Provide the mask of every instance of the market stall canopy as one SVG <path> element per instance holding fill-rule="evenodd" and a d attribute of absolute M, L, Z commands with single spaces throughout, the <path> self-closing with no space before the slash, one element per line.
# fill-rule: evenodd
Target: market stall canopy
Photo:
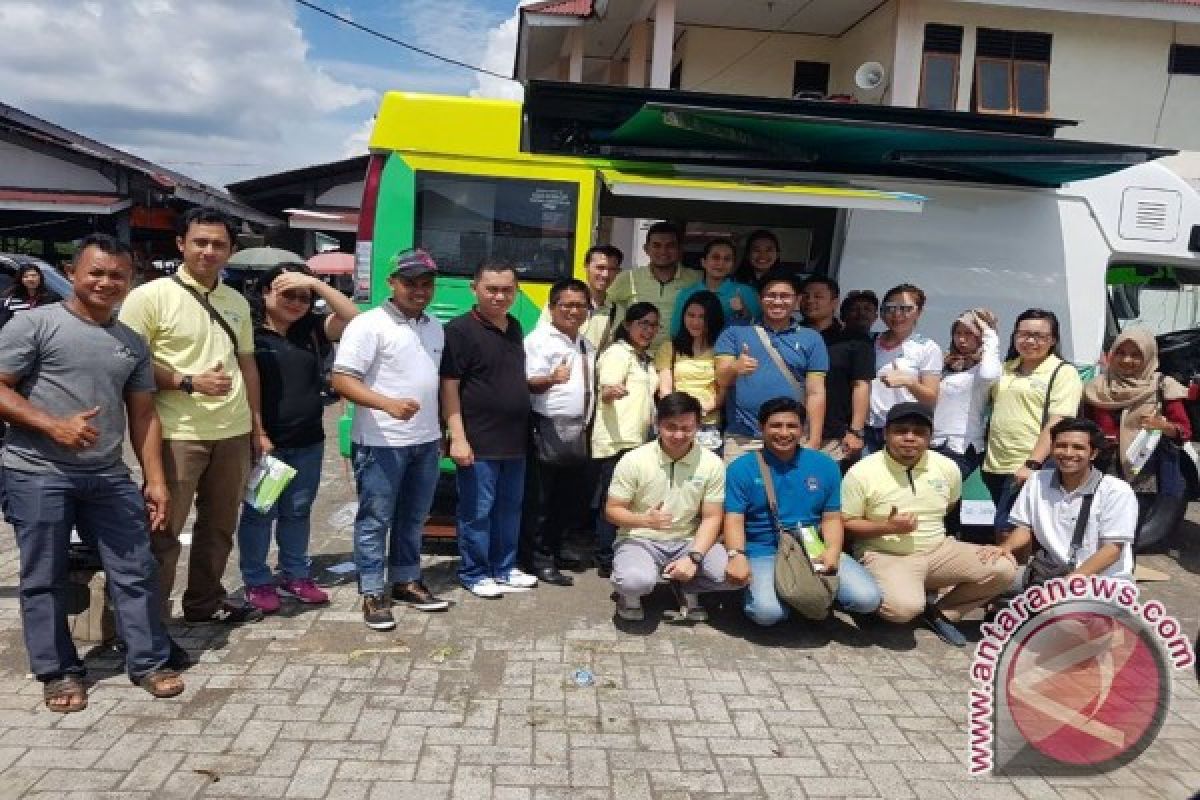
<path fill-rule="evenodd" d="M 326 252 L 315 255 L 308 259 L 307 264 L 314 273 L 321 275 L 352 275 L 354 270 L 354 254 L 339 252 Z"/>
<path fill-rule="evenodd" d="M 246 270 L 266 271 L 280 264 L 288 264 L 305 265 L 305 258 L 291 251 L 273 247 L 252 247 L 235 252 L 230 258 L 228 262 L 229 267 Z"/>
<path fill-rule="evenodd" d="M 874 175 L 1047 187 L 1100 176 L 1175 152 L 1162 148 L 1055 139 L 1055 130 L 1072 122 L 1045 118 L 1026 118 L 822 101 L 793 100 L 531 81 L 526 91 L 526 139 L 532 152 L 600 156 L 611 160 L 735 166 L 840 175 Z"/>

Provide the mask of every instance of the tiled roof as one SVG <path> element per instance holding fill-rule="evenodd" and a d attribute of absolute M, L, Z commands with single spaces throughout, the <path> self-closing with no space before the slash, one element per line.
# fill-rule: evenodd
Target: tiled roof
<path fill-rule="evenodd" d="M 531 12 L 543 14 L 551 14 L 567 16 L 588 17 L 594 12 L 593 0 L 542 0 L 544 1 L 523 6 L 521 10 Z"/>

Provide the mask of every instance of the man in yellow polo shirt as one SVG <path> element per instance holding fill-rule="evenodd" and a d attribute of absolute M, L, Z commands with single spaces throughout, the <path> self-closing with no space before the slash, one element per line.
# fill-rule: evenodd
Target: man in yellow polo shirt
<path fill-rule="evenodd" d="M 119 318 L 146 339 L 152 354 L 157 389 L 155 400 L 163 431 L 163 460 L 170 497 L 170 512 L 166 529 L 152 534 L 151 547 L 158 562 L 162 600 L 167 611 L 181 549 L 179 538 L 195 499 L 196 513 L 188 570 L 188 584 L 182 599 L 183 615 L 188 622 L 218 622 L 231 625 L 261 620 L 263 614 L 251 605 L 230 603 L 221 580 L 231 551 L 240 505 L 253 458 L 272 449 L 261 422 L 259 385 L 249 304 L 237 291 L 220 283 L 220 274 L 232 252 L 236 232 L 228 217 L 213 208 L 194 208 L 183 215 L 177 243 L 184 260 L 176 276 L 143 284 L 128 295 Z"/>
<path fill-rule="evenodd" d="M 607 293 L 607 299 L 615 304 L 614 319 L 621 320 L 626 310 L 636 302 L 650 302 L 658 309 L 660 327 L 650 347 L 651 356 L 670 335 L 675 304 L 681 290 L 694 285 L 702 279 L 704 273 L 684 267 L 681 263 L 681 232 L 669 222 L 657 222 L 648 229 L 644 249 L 650 264 L 619 273 Z"/>
<path fill-rule="evenodd" d="M 605 506 L 607 518 L 618 530 L 611 579 L 617 594 L 616 614 L 621 619 L 636 621 L 645 618 L 640 599 L 651 592 L 662 575 L 675 583 L 682 592 L 688 620 L 699 621 L 706 616 L 697 596 L 698 592 L 732 590 L 744 587 L 750 570 L 743 551 L 726 549 L 716 542 L 722 528 L 725 482 L 722 459 L 694 442 L 703 412 L 697 399 L 685 393 L 674 392 L 657 401 L 658 439 L 627 452 L 616 465 Z"/>
<path fill-rule="evenodd" d="M 919 403 L 897 403 L 888 413 L 884 432 L 885 449 L 861 460 L 848 471 L 842 483 L 842 511 L 847 539 L 853 542 L 855 553 L 876 581 L 883 595 L 879 615 L 888 621 L 905 623 L 919 617 L 944 641 L 962 647 L 967 641 L 953 623 L 1008 588 L 1016 571 L 1015 559 L 997 547 L 972 545 L 947 537 L 943 521 L 948 508 L 961 496 L 961 475 L 952 460 L 928 449 L 933 429 L 933 411 Z M 926 593 L 947 590 L 936 602 L 928 603 Z"/>

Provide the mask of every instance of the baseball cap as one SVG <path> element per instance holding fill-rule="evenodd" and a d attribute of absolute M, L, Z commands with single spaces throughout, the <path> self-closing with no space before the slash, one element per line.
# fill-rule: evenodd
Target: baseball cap
<path fill-rule="evenodd" d="M 421 248 L 415 248 L 399 252 L 393 261 L 392 277 L 412 278 L 431 273 L 437 273 L 438 268 L 436 263 L 428 252 Z"/>
<path fill-rule="evenodd" d="M 929 407 L 917 402 L 903 402 L 895 405 L 887 412 L 885 425 L 890 425 L 901 420 L 917 418 L 925 422 L 932 428 L 934 421 L 934 413 Z"/>

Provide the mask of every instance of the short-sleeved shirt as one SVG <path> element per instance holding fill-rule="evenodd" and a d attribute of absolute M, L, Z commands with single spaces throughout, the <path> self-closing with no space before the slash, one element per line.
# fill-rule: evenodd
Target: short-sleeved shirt
<path fill-rule="evenodd" d="M 618 322 L 616 304 L 607 298 L 605 302 L 593 308 L 587 321 L 581 330 L 582 335 L 589 341 L 596 352 L 600 352 L 610 344 Z"/>
<path fill-rule="evenodd" d="M 128 473 L 121 457 L 126 428 L 125 395 L 130 392 L 154 392 L 155 386 L 152 361 L 146 344 L 130 327 L 115 321 L 103 326 L 81 317 L 62 304 L 53 304 L 19 314 L 0 331 L 0 373 L 18 378 L 15 389 L 37 409 L 60 418 L 99 408 L 91 423 L 99 435 L 94 445 L 77 451 L 58 445 L 44 434 L 15 424 L 9 425 L 3 448 L 3 466 L 7 469 L 36 473 L 116 475 Z"/>
<path fill-rule="evenodd" d="M 1043 410 L 1048 390 L 1051 396 L 1046 416 L 1075 416 L 1082 396 L 1083 385 L 1076 368 L 1051 354 L 1028 375 L 1017 374 L 1019 358 L 1005 362 L 1003 374 L 991 388 L 992 409 L 983 471 L 1000 474 L 1014 474 L 1030 456 L 1042 429 Z M 1054 371 L 1061 364 L 1063 368 Z"/>
<path fill-rule="evenodd" d="M 762 342 L 755 326 L 733 326 L 725 329 L 718 338 L 715 349 L 717 357 L 739 357 L 744 345 L 748 346 L 750 355 L 757 360 L 758 366 L 754 373 L 738 377 L 726 398 L 726 429 L 728 433 L 756 437 L 762 436 L 757 418 L 760 407 L 768 400 L 781 396 L 792 397 L 802 402 L 804 397 L 797 397 L 792 385 L 778 369 Z M 797 383 L 804 388 L 808 373 L 824 373 L 828 371 L 829 363 L 826 347 L 820 335 L 811 329 L 792 323 L 785 330 L 777 331 L 764 327 L 770 341 L 792 373 Z"/>
<path fill-rule="evenodd" d="M 673 309 L 670 336 L 676 335 L 682 327 L 684 306 L 691 297 L 702 291 L 712 291 L 720 302 L 724 316 L 724 326 L 755 323 L 761 320 L 762 309 L 757 290 L 749 286 L 730 279 L 725 279 L 715 291 L 710 289 L 703 280 L 680 291 Z M 740 314 L 732 310 L 731 303 L 734 297 L 740 297 L 744 309 Z"/>
<path fill-rule="evenodd" d="M 331 348 L 324 331 L 324 317 L 311 313 L 290 325 L 286 337 L 266 327 L 257 327 L 254 332 L 255 356 L 261 383 L 261 404 L 264 427 L 273 445 L 280 448 L 294 448 L 310 446 L 323 441 L 322 360 Z"/>
<path fill-rule="evenodd" d="M 531 404 L 526 378 L 523 336 L 519 322 L 508 314 L 506 328 L 502 331 L 473 309 L 449 322 L 445 329 L 445 345 L 440 368 L 441 378 L 459 380 L 460 405 L 465 433 L 476 459 L 508 459 L 524 457 L 528 446 L 528 429 Z"/>
<path fill-rule="evenodd" d="M 659 281 L 649 266 L 635 268 L 619 273 L 607 293 L 607 300 L 616 304 L 618 320 L 623 317 L 625 310 L 637 302 L 649 302 L 655 305 L 659 312 L 660 327 L 650 347 L 652 353 L 669 337 L 676 300 L 680 292 L 698 282 L 703 277 L 700 272 L 677 265 L 673 278 L 665 283 Z"/>
<path fill-rule="evenodd" d="M 418 402 L 418 411 L 408 420 L 400 420 L 383 411 L 356 405 L 351 434 L 352 441 L 369 446 L 404 447 L 428 443 L 442 438 L 439 423 L 439 369 L 442 359 L 445 338 L 441 322 L 426 313 L 412 319 L 397 309 L 390 300 L 380 306 L 357 316 L 348 323 L 342 335 L 333 370 L 360 379 L 369 389 L 391 398 L 410 398 Z"/>
<path fill-rule="evenodd" d="M 1085 492 L 1094 479 L 1099 479 L 1080 549 L 1075 560 L 1076 567 L 1092 556 L 1103 544 L 1116 543 L 1122 545 L 1120 557 L 1102 574 L 1132 579 L 1134 564 L 1133 546 L 1138 516 L 1138 503 L 1134 492 L 1127 483 L 1114 476 L 1101 476 L 1094 469 L 1091 479 L 1070 493 L 1063 489 L 1057 469 L 1045 469 L 1035 472 L 1022 488 L 1010 514 L 1010 519 L 1017 524 L 1031 529 L 1039 545 L 1064 566 L 1068 564 L 1070 548 Z"/>
<path fill-rule="evenodd" d="M 607 458 L 625 450 L 637 447 L 645 443 L 654 414 L 653 398 L 658 385 L 655 367 L 648 357 L 637 353 L 629 343 L 622 340 L 613 343 L 598 357 L 596 371 L 598 392 L 605 386 L 623 386 L 627 392 L 625 396 L 609 402 L 598 401 L 592 436 L 592 457 Z"/>
<path fill-rule="evenodd" d="M 761 451 L 769 469 L 777 498 L 780 524 L 787 528 L 805 525 L 819 526 L 823 513 L 841 511 L 841 473 L 835 461 L 823 452 L 801 447 L 788 461 L 782 461 L 768 450 Z M 746 453 L 735 460 L 728 466 L 725 506 L 726 512 L 741 513 L 744 517 L 747 557 L 772 556 L 778 549 L 778 534 L 772 519 L 756 453 Z"/>
<path fill-rule="evenodd" d="M 638 447 L 620 458 L 615 468 L 608 496 L 628 503 L 630 510 L 636 513 L 644 513 L 662 504 L 662 509 L 672 514 L 672 528 L 662 531 L 646 528 L 618 528 L 618 536 L 670 541 L 687 540 L 694 536 L 699 526 L 702 504 L 707 503 L 723 504 L 725 492 L 725 473 L 721 459 L 706 449 L 695 444 L 683 458 L 673 461 L 656 440 Z"/>
<path fill-rule="evenodd" d="M 552 386 L 541 394 L 531 394 L 532 411 L 544 416 L 557 417 L 586 417 L 590 412 L 595 392 L 595 349 L 581 334 L 574 340 L 548 322 L 542 322 L 524 339 L 526 378 L 530 379 L 549 376 L 565 357 L 570 363 L 570 378 L 566 383 Z"/>
<path fill-rule="evenodd" d="M 944 517 L 949 506 L 961 497 L 961 475 L 955 462 L 938 453 L 929 450 L 911 470 L 895 460 L 884 450 L 867 456 L 851 467 L 842 481 L 842 512 L 848 518 L 883 522 L 890 516 L 893 507 L 900 513 L 914 513 L 918 519 L 916 531 L 906 534 L 892 534 L 866 539 L 857 539 L 854 543 L 856 555 L 869 551 L 901 555 L 930 552 L 945 539 Z"/>
<path fill-rule="evenodd" d="M 182 268 L 177 274 L 180 279 L 204 295 L 237 335 L 236 347 L 222 327 L 214 321 L 194 296 L 172 279 L 155 280 L 133 289 L 122 305 L 119 319 L 145 338 L 154 362 L 185 376 L 193 376 L 209 370 L 219 363 L 232 380 L 231 390 L 225 396 L 211 396 L 174 390 L 160 390 L 155 397 L 165 439 L 212 441 L 243 435 L 251 432 L 251 415 L 244 381 L 237 359 L 238 355 L 253 355 L 254 335 L 249 305 L 239 292 L 219 282 L 211 291 L 196 281 Z"/>
<path fill-rule="evenodd" d="M 934 341 L 918 333 L 914 333 L 894 348 L 887 348 L 882 341 L 883 336 L 876 336 L 874 343 L 875 367 L 876 375 L 870 389 L 870 410 L 867 425 L 877 428 L 884 428 L 887 412 L 895 405 L 902 402 L 914 402 L 917 398 L 906 388 L 889 388 L 877 377 L 886 371 L 896 370 L 921 375 L 941 375 L 944 359 L 941 347 Z"/>
<path fill-rule="evenodd" d="M 711 349 L 696 356 L 680 355 L 676 356 L 672 341 L 667 341 L 658 351 L 655 358 L 655 368 L 659 371 L 671 369 L 674 389 L 689 394 L 703 404 L 714 404 L 717 388 L 715 364 L 715 353 Z M 717 425 L 720 420 L 720 410 L 716 409 L 703 416 L 702 423 L 706 425 Z"/>
<path fill-rule="evenodd" d="M 875 376 L 874 354 L 871 340 L 863 334 L 846 329 L 839 321 L 834 320 L 833 324 L 820 331 L 828 353 L 829 365 L 825 380 L 826 408 L 823 430 L 823 435 L 826 439 L 843 437 L 849 428 L 852 418 L 852 396 L 853 384 L 858 381 L 871 382 Z"/>

